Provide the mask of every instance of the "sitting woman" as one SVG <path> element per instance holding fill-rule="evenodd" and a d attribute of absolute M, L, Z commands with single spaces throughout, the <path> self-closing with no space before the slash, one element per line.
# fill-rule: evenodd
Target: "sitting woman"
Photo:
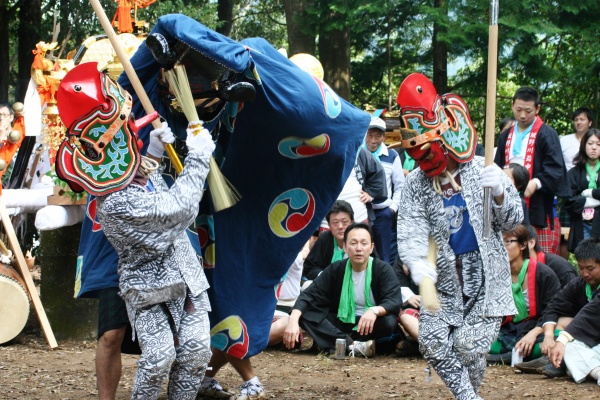
<path fill-rule="evenodd" d="M 509 258 L 512 280 L 513 297 L 518 313 L 513 316 L 505 317 L 500 329 L 498 338 L 491 346 L 487 361 L 491 363 L 510 363 L 513 347 L 525 360 L 541 357 L 541 350 L 540 345 L 544 338 L 541 322 L 544 311 L 552 298 L 560 289 L 560 283 L 557 276 L 548 266 L 537 261 L 529 256 L 528 240 L 529 236 L 527 228 L 519 224 L 513 231 L 503 231 L 503 239 Z"/>
<path fill-rule="evenodd" d="M 574 166 L 568 173 L 571 195 L 566 202 L 566 207 L 570 214 L 571 222 L 568 243 L 568 250 L 573 253 L 579 242 L 590 237 L 600 237 L 600 208 L 596 208 L 600 205 L 600 176 L 599 172 L 600 168 L 600 130 L 591 127 L 584 135 L 581 141 L 579 152 L 574 160 Z"/>
<path fill-rule="evenodd" d="M 349 259 L 335 262 L 321 272 L 309 287 L 300 294 L 291 312 L 289 322 L 284 334 L 284 343 L 288 349 L 293 348 L 299 339 L 301 327 L 308 332 L 320 350 L 332 353 L 336 349 L 336 339 L 345 339 L 347 348 L 355 354 L 362 354 L 368 357 L 375 355 L 375 342 L 379 353 L 392 353 L 401 336 L 401 331 L 396 320 L 402 303 L 400 285 L 392 267 L 383 261 L 371 257 L 374 248 L 373 233 L 366 223 L 353 223 L 345 230 L 343 247 Z"/>

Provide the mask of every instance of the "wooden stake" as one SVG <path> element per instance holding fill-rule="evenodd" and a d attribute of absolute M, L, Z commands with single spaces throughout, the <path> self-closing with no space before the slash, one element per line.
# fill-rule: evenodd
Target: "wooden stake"
<path fill-rule="evenodd" d="M 488 68 L 487 85 L 486 108 L 486 115 L 485 138 L 484 144 L 485 148 L 485 166 L 493 165 L 493 154 L 495 130 L 496 92 L 497 68 L 498 40 L 498 16 L 499 0 L 490 0 L 490 19 L 488 49 Z M 491 189 L 487 186 L 484 190 L 484 204 L 483 239 L 488 240 L 491 235 L 491 201 L 492 203 Z"/>
<path fill-rule="evenodd" d="M 9 244 L 16 259 L 19 271 L 25 283 L 36 312 L 43 331 L 50 348 L 55 348 L 58 346 L 49 322 L 36 289 L 28 267 L 23 254 L 7 210 L 2 196 L 0 194 L 0 215 L 8 240 Z"/>

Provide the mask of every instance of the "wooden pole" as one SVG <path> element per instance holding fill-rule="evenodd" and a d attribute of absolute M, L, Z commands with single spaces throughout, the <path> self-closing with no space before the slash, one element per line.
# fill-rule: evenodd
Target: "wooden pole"
<path fill-rule="evenodd" d="M 7 236 L 9 244 L 16 259 L 18 268 L 25 283 L 36 312 L 43 331 L 50 348 L 56 348 L 58 345 L 55 338 L 48 319 L 36 289 L 28 267 L 23 254 L 7 210 L 2 196 L 0 194 L 0 217 Z"/>
<path fill-rule="evenodd" d="M 498 45 L 498 16 L 499 0 L 490 0 L 490 20 L 488 50 L 488 72 L 487 81 L 486 114 L 485 137 L 484 143 L 485 149 L 485 166 L 493 165 L 493 154 L 495 131 L 496 91 L 497 69 Z M 484 240 L 488 240 L 491 235 L 491 192 L 490 188 L 484 188 L 484 215 L 483 232 Z"/>
<path fill-rule="evenodd" d="M 89 0 L 96 14 L 124 69 L 143 107 L 147 114 L 151 114 L 155 111 L 153 106 L 130 61 L 128 56 L 124 50 L 103 8 L 98 0 Z M 176 171 L 179 173 L 183 170 L 183 165 L 176 153 L 174 147 L 170 144 L 165 144 L 164 147 Z M 162 126 L 160 120 L 155 120 L 151 123 L 156 130 Z"/>

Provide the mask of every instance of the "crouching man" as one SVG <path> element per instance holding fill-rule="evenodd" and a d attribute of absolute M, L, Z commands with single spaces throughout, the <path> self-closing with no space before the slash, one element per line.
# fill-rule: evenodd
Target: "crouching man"
<path fill-rule="evenodd" d="M 391 266 L 385 262 L 371 257 L 374 248 L 373 234 L 369 226 L 363 223 L 353 223 L 345 230 L 343 247 L 349 259 L 334 262 L 320 274 L 306 290 L 300 294 L 292 310 L 288 326 L 284 333 L 284 342 L 287 348 L 291 349 L 299 339 L 300 326 L 309 333 L 319 350 L 331 353 L 335 350 L 336 339 L 345 339 L 347 347 L 352 355 L 359 354 L 369 357 L 374 355 L 376 345 L 379 353 L 393 352 L 396 344 L 401 338 L 401 332 L 396 319 L 402 302 L 399 282 Z"/>

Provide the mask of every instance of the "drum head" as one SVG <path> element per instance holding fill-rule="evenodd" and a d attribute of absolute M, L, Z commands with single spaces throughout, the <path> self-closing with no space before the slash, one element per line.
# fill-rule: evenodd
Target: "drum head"
<path fill-rule="evenodd" d="M 30 306 L 29 303 L 29 298 L 26 291 L 17 280 L 5 275 L 0 274 L 0 322 L 0 344 L 10 341 L 18 335 L 23 329 L 28 319 Z"/>

